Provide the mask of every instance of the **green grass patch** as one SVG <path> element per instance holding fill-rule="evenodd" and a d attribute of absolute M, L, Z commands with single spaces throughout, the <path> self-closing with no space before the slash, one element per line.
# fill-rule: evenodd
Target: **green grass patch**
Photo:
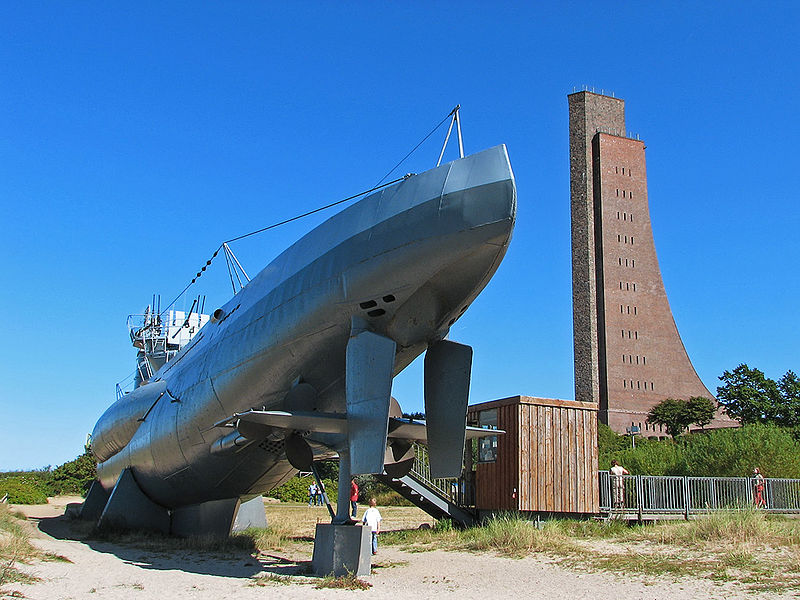
<path fill-rule="evenodd" d="M 315 586 L 318 589 L 335 589 L 358 590 L 369 590 L 373 585 L 361 579 L 352 573 L 349 573 L 341 577 L 327 576 L 321 579 Z"/>

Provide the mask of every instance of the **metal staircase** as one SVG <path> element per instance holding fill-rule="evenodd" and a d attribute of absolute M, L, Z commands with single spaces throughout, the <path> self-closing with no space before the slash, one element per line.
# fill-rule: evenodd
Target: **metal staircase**
<path fill-rule="evenodd" d="M 427 448 L 418 444 L 414 444 L 415 458 L 414 464 L 408 475 L 398 478 L 393 478 L 386 474 L 376 476 L 377 479 L 438 520 L 443 519 L 451 519 L 456 525 L 464 527 L 475 524 L 478 520 L 474 508 L 469 501 L 471 487 L 465 478 L 455 479 L 431 479 Z"/>

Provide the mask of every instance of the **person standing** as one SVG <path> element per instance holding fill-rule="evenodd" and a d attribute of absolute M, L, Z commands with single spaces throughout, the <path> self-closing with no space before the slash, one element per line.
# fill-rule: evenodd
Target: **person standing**
<path fill-rule="evenodd" d="M 611 481 L 613 493 L 613 504 L 614 508 L 624 508 L 625 498 L 625 486 L 624 475 L 629 475 L 629 471 L 620 465 L 618 463 L 616 459 L 611 461 L 611 467 L 610 472 L 612 477 Z"/>
<path fill-rule="evenodd" d="M 377 554 L 378 542 L 378 535 L 380 532 L 382 517 L 376 506 L 377 502 L 375 498 L 371 498 L 369 502 L 369 507 L 365 512 L 363 518 L 363 523 L 371 528 L 372 544 L 372 553 L 373 555 Z"/>
<path fill-rule="evenodd" d="M 766 508 L 766 503 L 764 495 L 765 485 L 765 478 L 760 472 L 759 468 L 755 467 L 753 471 L 754 505 L 759 508 Z"/>
<path fill-rule="evenodd" d="M 359 488 L 355 480 L 356 479 L 351 479 L 350 493 L 350 497 L 351 513 L 353 519 L 355 519 L 357 515 L 357 504 L 359 496 Z"/>
<path fill-rule="evenodd" d="M 317 486 L 316 499 L 316 504 L 319 506 L 324 506 L 326 503 L 325 493 L 326 491 L 324 482 L 321 482 L 319 486 Z"/>
<path fill-rule="evenodd" d="M 316 501 L 317 487 L 313 481 L 309 486 L 308 491 L 308 506 L 316 505 Z"/>

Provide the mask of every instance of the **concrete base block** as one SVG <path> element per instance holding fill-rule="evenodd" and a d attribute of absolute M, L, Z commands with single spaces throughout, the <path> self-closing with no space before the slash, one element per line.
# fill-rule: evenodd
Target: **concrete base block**
<path fill-rule="evenodd" d="M 85 520 L 96 521 L 100 518 L 109 498 L 109 494 L 104 490 L 99 481 L 95 480 L 92 483 L 80 512 L 80 519 Z"/>
<path fill-rule="evenodd" d="M 174 535 L 185 537 L 194 536 L 208 536 L 220 538 L 225 538 L 229 535 L 239 503 L 238 498 L 209 501 L 177 508 L 172 511 L 170 532 Z"/>
<path fill-rule="evenodd" d="M 337 577 L 351 573 L 359 576 L 371 574 L 371 528 L 358 525 L 317 524 L 316 528 L 312 564 L 313 571 L 316 575 L 323 576 L 333 575 Z"/>
<path fill-rule="evenodd" d="M 126 468 L 121 474 L 98 521 L 98 528 L 115 527 L 130 529 L 143 529 L 169 533 L 170 525 L 170 516 L 168 510 L 149 499 L 141 490 L 136 482 L 130 469 Z"/>
<path fill-rule="evenodd" d="M 252 499 L 241 503 L 233 523 L 232 532 L 239 532 L 251 527 L 263 528 L 267 528 L 267 521 L 264 504 L 263 497 L 259 495 Z"/>

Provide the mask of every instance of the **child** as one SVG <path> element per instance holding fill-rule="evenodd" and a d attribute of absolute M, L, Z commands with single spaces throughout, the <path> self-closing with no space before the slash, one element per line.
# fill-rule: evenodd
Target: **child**
<path fill-rule="evenodd" d="M 363 523 L 367 525 L 371 528 L 372 540 L 372 553 L 373 555 L 377 554 L 377 537 L 380 531 L 380 524 L 382 520 L 381 514 L 376 507 L 377 502 L 375 498 L 371 498 L 369 502 L 369 507 L 365 512 L 363 518 Z"/>

